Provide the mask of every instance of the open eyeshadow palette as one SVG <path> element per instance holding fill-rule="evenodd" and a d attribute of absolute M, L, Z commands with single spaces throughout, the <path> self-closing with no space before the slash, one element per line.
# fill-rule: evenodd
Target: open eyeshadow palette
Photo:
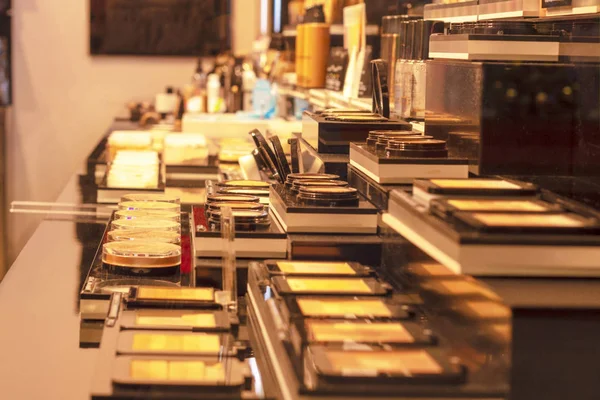
<path fill-rule="evenodd" d="M 468 159 L 449 157 L 445 141 L 431 139 L 412 132 L 398 132 L 380 133 L 382 131 L 371 131 L 367 143 L 350 143 L 350 164 L 377 183 L 386 184 L 396 184 L 411 183 L 414 178 L 468 178 Z M 400 135 L 404 133 L 408 135 Z"/>
<path fill-rule="evenodd" d="M 218 310 L 196 309 L 171 309 L 173 302 L 169 301 L 156 305 L 161 308 L 141 308 L 128 301 L 119 311 L 113 323 L 105 325 L 91 391 L 91 399 L 141 399 L 150 398 L 173 399 L 220 399 L 259 398 L 250 366 L 246 358 L 249 354 L 246 342 L 239 340 L 237 336 L 237 321 L 231 314 Z"/>
<path fill-rule="evenodd" d="M 268 260 L 249 271 L 248 308 L 251 331 L 251 342 L 259 363 L 265 387 L 277 387 L 290 399 L 330 398 L 334 399 L 401 398 L 427 398 L 496 399 L 505 398 L 508 386 L 500 378 L 491 380 L 479 374 L 480 367 L 464 361 L 445 338 L 438 333 L 415 306 L 405 304 L 400 293 L 359 294 L 349 291 L 353 280 L 359 285 L 379 278 L 370 268 L 356 263 L 287 261 Z M 290 279 L 305 280 L 307 287 L 323 279 L 330 282 L 316 294 L 307 294 L 303 285 L 299 294 L 281 290 L 284 278 L 288 283 L 287 287 L 297 287 L 296 283 L 289 284 Z M 473 298 L 474 303 L 481 299 Z M 384 285 L 388 283 L 376 280 Z"/>
<path fill-rule="evenodd" d="M 304 112 L 302 123 L 302 138 L 312 145 L 320 153 L 327 153 L 348 154 L 349 148 L 351 142 L 361 142 L 366 139 L 369 131 L 376 130 L 402 130 L 406 131 L 411 130 L 411 125 L 404 121 L 387 119 L 380 115 L 366 112 L 350 113 L 341 113 L 333 111 L 319 114 L 316 113 Z"/>
<path fill-rule="evenodd" d="M 348 186 L 337 186 L 333 181 L 338 180 L 338 176 L 323 174 L 310 174 L 312 180 L 317 178 L 330 181 L 331 186 L 320 185 L 303 187 L 292 182 L 294 174 L 290 174 L 285 185 L 277 184 L 271 187 L 270 197 L 271 209 L 287 233 L 357 233 L 368 234 L 377 232 L 377 214 L 378 210 L 359 194 L 357 190 Z M 303 178 L 298 180 L 308 179 L 307 174 L 301 174 Z"/>
<path fill-rule="evenodd" d="M 467 179 L 463 180 L 433 180 L 415 181 L 412 195 L 406 191 L 398 190 L 393 191 L 390 199 L 389 214 L 384 214 L 383 221 L 389 225 L 435 259 L 443 263 L 455 272 L 475 275 L 522 276 L 600 276 L 600 271 L 595 261 L 600 254 L 600 216 L 595 210 L 547 191 L 539 191 L 535 185 L 516 181 L 497 179 Z"/>
<path fill-rule="evenodd" d="M 105 319 L 112 293 L 128 294 L 131 287 L 148 286 L 166 288 L 194 287 L 195 283 L 194 272 L 194 244 L 191 234 L 189 213 L 179 213 L 179 221 L 163 220 L 147 222 L 154 224 L 164 224 L 159 231 L 156 226 L 147 227 L 142 224 L 136 225 L 142 229 L 133 229 L 136 219 L 116 218 L 116 211 L 109 221 L 91 266 L 80 291 L 81 319 Z M 151 234 L 154 242 L 150 243 L 144 238 L 145 234 Z M 123 229 L 122 225 L 131 229 Z"/>

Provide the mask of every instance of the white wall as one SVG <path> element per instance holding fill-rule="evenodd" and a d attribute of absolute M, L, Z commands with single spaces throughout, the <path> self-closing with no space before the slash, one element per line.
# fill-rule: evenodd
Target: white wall
<path fill-rule="evenodd" d="M 7 136 L 7 203 L 18 200 L 54 201 L 71 175 L 83 165 L 83 161 L 116 115 L 127 101 L 148 99 L 168 85 L 179 86 L 189 81 L 195 66 L 195 60 L 188 58 L 168 58 L 89 56 L 89 0 L 18 0 L 13 2 L 13 83 L 14 103 L 11 128 Z M 233 12 L 238 21 L 234 35 L 234 48 L 237 41 L 246 50 L 258 28 L 257 0 L 234 0 Z M 7 228 L 8 266 L 12 263 L 39 223 L 39 218 L 21 215 L 9 215 Z"/>

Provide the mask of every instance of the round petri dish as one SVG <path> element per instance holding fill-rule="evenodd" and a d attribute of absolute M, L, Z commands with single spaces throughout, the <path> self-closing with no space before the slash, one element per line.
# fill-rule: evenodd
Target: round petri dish
<path fill-rule="evenodd" d="M 112 230 L 107 233 L 107 242 L 122 241 L 151 241 L 175 244 L 181 244 L 181 236 L 177 231 L 154 230 L 152 229 L 146 230 L 118 229 L 116 230 Z"/>
<path fill-rule="evenodd" d="M 125 241 L 104 243 L 102 250 L 102 261 L 104 266 L 116 273 L 128 275 L 140 275 L 169 274 L 177 272 L 181 263 L 181 247 L 175 244 L 141 240 L 139 241 Z"/>
<path fill-rule="evenodd" d="M 159 194 L 137 193 L 133 193 L 131 194 L 127 194 L 121 197 L 121 202 L 127 202 L 131 201 L 136 202 L 163 202 L 180 204 L 180 199 L 178 196 L 174 196 L 165 194 Z"/>
<path fill-rule="evenodd" d="M 165 211 L 159 210 L 143 209 L 145 210 L 119 210 L 115 212 L 115 219 L 128 219 L 147 218 L 151 218 L 165 220 L 172 220 L 178 222 L 180 221 L 180 212 Z"/>
<path fill-rule="evenodd" d="M 182 226 L 178 222 L 170 220 L 162 220 L 151 218 L 138 218 L 134 219 L 116 219 L 111 222 L 111 230 L 123 229 L 132 230 L 158 230 L 180 232 Z"/>
<path fill-rule="evenodd" d="M 175 212 L 179 213 L 181 208 L 179 203 L 175 203 L 155 201 L 125 201 L 118 204 L 118 210 L 143 210 L 164 211 L 168 211 Z"/>

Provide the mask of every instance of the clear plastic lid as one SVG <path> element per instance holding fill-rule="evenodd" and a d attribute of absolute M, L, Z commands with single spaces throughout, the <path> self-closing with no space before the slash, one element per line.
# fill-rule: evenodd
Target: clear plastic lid
<path fill-rule="evenodd" d="M 177 232 L 173 231 L 157 230 L 152 229 L 146 230 L 119 229 L 115 230 L 112 230 L 107 233 L 107 242 L 122 241 L 149 241 L 176 244 L 181 244 L 181 235 Z"/>
<path fill-rule="evenodd" d="M 121 203 L 126 202 L 160 202 L 173 203 L 180 204 L 180 197 L 176 196 L 164 194 L 137 193 L 136 193 L 123 195 L 121 199 Z"/>
<path fill-rule="evenodd" d="M 170 220 L 161 220 L 150 218 L 137 218 L 135 219 L 117 219 L 112 221 L 111 226 L 111 230 L 123 229 L 134 230 L 158 230 L 180 232 L 180 223 Z"/>
<path fill-rule="evenodd" d="M 119 210 L 142 210 L 165 211 L 169 211 L 179 213 L 180 211 L 180 205 L 177 203 L 173 203 L 158 201 L 121 201 L 118 206 Z"/>
<path fill-rule="evenodd" d="M 146 218 L 150 218 L 162 220 L 170 220 L 178 222 L 180 221 L 180 213 L 176 212 L 168 211 L 157 210 L 147 209 L 141 210 L 119 210 L 115 212 L 115 219 L 129 219 Z"/>
<path fill-rule="evenodd" d="M 139 268 L 161 268 L 175 266 L 181 264 L 181 247 L 178 245 L 153 241 L 123 241 L 117 242 L 104 243 L 103 248 L 102 261 L 107 264 L 124 267 Z"/>

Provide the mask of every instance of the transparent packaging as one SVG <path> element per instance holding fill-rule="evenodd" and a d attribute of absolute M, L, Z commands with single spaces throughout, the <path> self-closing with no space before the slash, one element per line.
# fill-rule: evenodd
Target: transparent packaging
<path fill-rule="evenodd" d="M 157 210 L 145 209 L 143 210 L 119 210 L 115 212 L 115 219 L 130 219 L 147 218 L 151 218 L 161 220 L 165 220 L 180 221 L 180 213 L 176 212 Z"/>
<path fill-rule="evenodd" d="M 180 245 L 181 241 L 181 236 L 178 232 L 172 231 L 150 229 L 146 230 L 120 229 L 112 230 L 107 233 L 107 242 L 124 241 L 148 241 L 168 243 Z"/>
<path fill-rule="evenodd" d="M 111 230 L 123 229 L 132 230 L 156 230 L 180 232 L 182 226 L 178 222 L 170 220 L 160 220 L 149 218 L 139 218 L 135 219 L 117 219 L 112 221 L 111 226 Z"/>
<path fill-rule="evenodd" d="M 162 211 L 166 211 L 178 213 L 180 212 L 180 205 L 177 203 L 173 203 L 157 201 L 121 201 L 118 206 L 119 210 L 141 210 Z"/>
<path fill-rule="evenodd" d="M 161 268 L 177 266 L 181 264 L 181 247 L 175 244 L 150 241 L 124 241 L 120 242 L 116 242 L 104 243 L 103 248 L 102 259 L 103 263 L 114 266 L 136 268 Z"/>

